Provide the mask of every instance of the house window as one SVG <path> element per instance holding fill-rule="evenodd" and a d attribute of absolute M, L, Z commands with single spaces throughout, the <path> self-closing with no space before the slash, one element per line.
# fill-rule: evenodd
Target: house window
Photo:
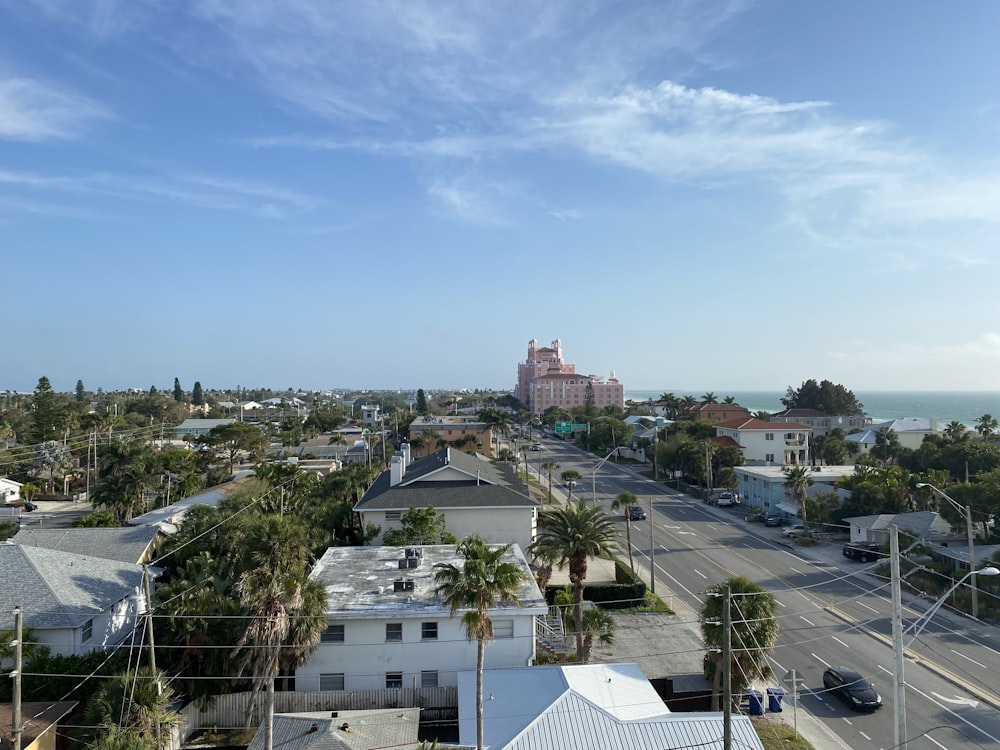
<path fill-rule="evenodd" d="M 438 687 L 438 672 L 435 670 L 426 670 L 421 672 L 421 681 L 420 686 L 423 688 L 434 688 Z"/>
<path fill-rule="evenodd" d="M 385 629 L 386 633 L 385 638 L 387 642 L 400 642 L 403 640 L 402 631 L 402 623 L 387 623 Z"/>
<path fill-rule="evenodd" d="M 774 434 L 769 432 L 770 433 L 765 433 L 765 440 L 772 441 L 774 440 Z"/>
<path fill-rule="evenodd" d="M 345 690 L 345 675 L 342 673 L 335 673 L 331 674 L 320 674 L 320 691 Z"/>
<path fill-rule="evenodd" d="M 338 624 L 329 626 L 321 635 L 320 641 L 323 643 L 343 643 L 345 639 L 345 626 L 342 624 Z"/>
<path fill-rule="evenodd" d="M 514 634 L 514 619 L 499 619 L 494 621 L 494 636 L 496 639 L 503 638 L 512 638 Z"/>
<path fill-rule="evenodd" d="M 402 689 L 402 672 L 387 672 L 385 684 L 386 689 Z"/>
<path fill-rule="evenodd" d="M 90 641 L 92 637 L 93 633 L 93 619 L 89 619 L 83 626 L 82 631 L 82 642 L 85 643 Z"/>
<path fill-rule="evenodd" d="M 387 522 L 394 521 L 401 521 L 402 511 L 386 511 L 385 515 L 385 519 Z"/>
<path fill-rule="evenodd" d="M 438 622 L 423 622 L 421 625 L 421 636 L 422 640 L 438 640 Z"/>
<path fill-rule="evenodd" d="M 765 454 L 765 461 L 770 462 L 774 462 L 774 454 Z"/>

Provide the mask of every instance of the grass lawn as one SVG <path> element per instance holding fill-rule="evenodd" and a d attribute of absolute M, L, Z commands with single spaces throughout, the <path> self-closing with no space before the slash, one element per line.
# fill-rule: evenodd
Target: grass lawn
<path fill-rule="evenodd" d="M 766 750 L 813 750 L 813 745 L 802 736 L 801 732 L 796 736 L 791 725 L 768 718 L 752 718 L 752 722 L 763 745 Z"/>

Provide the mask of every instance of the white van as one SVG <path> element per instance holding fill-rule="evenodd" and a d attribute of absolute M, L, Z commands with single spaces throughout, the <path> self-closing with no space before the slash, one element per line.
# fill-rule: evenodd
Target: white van
<path fill-rule="evenodd" d="M 720 494 L 717 500 L 716 505 L 720 507 L 729 507 L 735 505 L 737 502 L 735 494 L 726 490 Z"/>

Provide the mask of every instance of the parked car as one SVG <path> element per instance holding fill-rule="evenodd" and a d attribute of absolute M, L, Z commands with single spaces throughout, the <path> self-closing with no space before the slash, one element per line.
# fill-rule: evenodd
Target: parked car
<path fill-rule="evenodd" d="M 727 507 L 735 505 L 737 501 L 734 493 L 727 491 L 723 491 L 718 497 L 716 505 L 720 507 Z"/>
<path fill-rule="evenodd" d="M 640 506 L 636 505 L 632 505 L 627 508 L 626 513 L 626 518 L 629 520 L 645 520 L 647 517 L 645 510 Z"/>
<path fill-rule="evenodd" d="M 12 501 L 5 503 L 5 507 L 13 508 L 17 508 L 25 512 L 30 512 L 36 510 L 39 506 L 29 501 L 20 500 L 22 501 Z"/>
<path fill-rule="evenodd" d="M 782 525 L 783 522 L 780 514 L 768 512 L 764 514 L 763 521 L 765 526 L 773 527 Z"/>
<path fill-rule="evenodd" d="M 531 446 L 530 450 L 533 451 L 540 451 L 541 449 L 541 445 L 537 443 L 536 443 Z"/>
<path fill-rule="evenodd" d="M 806 537 L 811 536 L 811 532 L 807 531 L 801 523 L 799 523 L 787 527 L 782 530 L 782 534 L 787 537 L 796 538 L 804 536 Z"/>
<path fill-rule="evenodd" d="M 874 711 L 882 708 L 882 700 L 871 683 L 854 670 L 846 667 L 829 667 L 823 674 L 823 681 L 824 687 L 840 697 L 848 706 L 859 711 Z"/>
<path fill-rule="evenodd" d="M 845 557 L 865 563 L 878 558 L 882 556 L 881 552 L 882 546 L 876 542 L 856 542 L 845 544 L 842 549 L 842 553 Z"/>

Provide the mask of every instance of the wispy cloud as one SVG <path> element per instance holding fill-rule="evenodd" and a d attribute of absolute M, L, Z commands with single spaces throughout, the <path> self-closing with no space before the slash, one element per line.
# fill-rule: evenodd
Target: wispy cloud
<path fill-rule="evenodd" d="M 164 201 L 207 209 L 222 210 L 255 215 L 265 218 L 281 219 L 310 212 L 320 204 L 320 200 L 306 194 L 256 182 L 189 173 L 135 174 L 94 173 L 70 176 L 62 175 L 54 176 L 0 169 L 0 186 L 8 185 L 43 193 L 59 193 L 111 197 L 125 200 Z"/>
<path fill-rule="evenodd" d="M 0 139 L 33 142 L 55 139 L 69 139 L 78 138 L 88 125 L 97 120 L 108 119 L 112 116 L 104 107 L 86 97 L 35 79 L 23 77 L 0 78 Z"/>

